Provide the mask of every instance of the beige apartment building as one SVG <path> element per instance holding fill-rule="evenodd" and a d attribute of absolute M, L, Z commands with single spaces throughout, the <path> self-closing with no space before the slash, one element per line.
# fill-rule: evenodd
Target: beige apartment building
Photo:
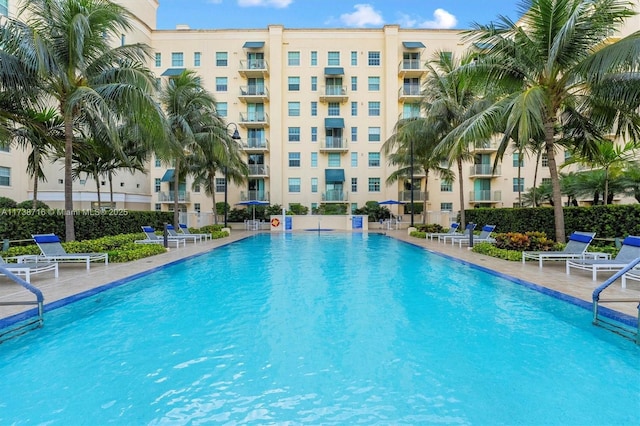
<path fill-rule="evenodd" d="M 425 176 L 416 173 L 413 189 L 408 180 L 389 184 L 386 179 L 394 170 L 381 151 L 383 143 L 391 136 L 398 119 L 420 115 L 421 87 L 426 74 L 425 63 L 437 50 L 459 55 L 473 46 L 465 44 L 458 30 L 404 29 L 395 24 L 373 29 L 290 29 L 276 24 L 263 29 L 193 29 L 181 24 L 174 30 L 156 30 L 157 0 L 118 0 L 136 15 L 133 33 L 124 35 L 113 43 L 144 42 L 152 47 L 154 54 L 149 66 L 161 83 L 187 69 L 197 72 L 204 88 L 216 97 L 219 113 L 229 124 L 229 132 L 238 129 L 249 169 L 248 181 L 240 186 L 229 184 L 226 196 L 231 207 L 242 201 L 259 200 L 287 207 L 296 202 L 312 210 L 323 204 L 337 203 L 349 205 L 352 211 L 370 201 L 395 200 L 419 203 L 427 201 L 427 222 L 436 221 L 450 212 L 477 207 L 510 207 L 518 204 L 518 188 L 525 190 L 533 186 L 536 160 L 525 154 L 518 178 L 518 152 L 507 151 L 498 169 L 493 169 L 497 143 L 471 148 L 475 158 L 463 170 L 465 205 L 460 207 L 457 181 L 449 182 L 430 176 L 427 187 Z M 100 181 L 103 205 L 120 209 L 169 210 L 173 208 L 173 168 L 154 159 L 145 174 L 120 172 L 113 183 L 113 205 L 110 200 L 109 182 Z M 21 201 L 33 198 L 33 183 L 27 178 L 25 153 L 13 148 L 0 153 L 0 194 Z M 188 179 L 180 185 L 180 206 L 191 226 L 212 223 L 212 199 Z M 63 185 L 61 164 L 53 164 L 48 169 L 46 182 L 40 182 L 38 198 L 53 207 L 63 207 Z M 96 182 L 88 178 L 74 182 L 74 209 L 97 208 Z M 216 202 L 224 201 L 226 177 L 221 173 L 217 180 Z M 543 157 L 537 172 L 537 184 L 550 177 Z M 638 19 L 634 18 L 625 29 L 627 33 L 640 27 Z M 0 12 L 7 7 L 7 0 L 0 0 Z M 8 0 L 8 13 L 12 14 L 12 0 Z"/>

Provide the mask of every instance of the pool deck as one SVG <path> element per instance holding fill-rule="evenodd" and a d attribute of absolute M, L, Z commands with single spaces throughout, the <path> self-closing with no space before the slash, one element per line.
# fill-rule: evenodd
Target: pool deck
<path fill-rule="evenodd" d="M 187 243 L 186 247 L 172 248 L 166 253 L 127 263 L 111 263 L 106 266 L 101 262 L 93 263 L 88 272 L 83 264 L 59 264 L 59 278 L 54 278 L 51 272 L 33 275 L 30 282 L 43 292 L 46 305 L 131 276 L 149 271 L 169 263 L 200 254 L 255 234 L 255 231 L 241 231 L 233 230 L 231 237 L 199 243 Z M 537 262 L 515 262 L 498 259 L 472 252 L 466 246 L 460 247 L 428 240 L 409 237 L 406 230 L 383 231 L 388 236 L 473 264 L 586 301 L 591 304 L 593 290 L 614 273 L 600 272 L 598 281 L 591 280 L 591 273 L 586 271 L 572 270 L 571 275 L 566 274 L 564 261 L 546 261 L 543 268 L 539 268 Z M 0 302 L 34 300 L 33 295 L 5 277 L 0 277 Z M 622 289 L 619 282 L 612 285 L 603 293 L 603 297 L 612 298 L 640 298 L 640 281 L 627 280 L 627 289 Z M 632 302 L 603 305 L 611 309 L 636 318 L 638 314 L 638 303 Z M 5 318 L 32 309 L 32 306 L 0 306 L 0 318 Z M 369 233 L 377 233 L 382 231 L 372 230 Z"/>

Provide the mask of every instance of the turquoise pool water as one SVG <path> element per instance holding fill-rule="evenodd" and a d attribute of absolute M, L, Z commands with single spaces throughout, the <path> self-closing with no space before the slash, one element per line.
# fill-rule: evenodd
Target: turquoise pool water
<path fill-rule="evenodd" d="M 590 312 L 501 278 L 381 235 L 312 233 L 289 235 L 259 235 L 168 267 L 47 313 L 44 328 L 0 344 L 0 424 L 96 425 L 223 424 L 403 424 L 614 425 L 637 424 L 640 402 L 640 347 L 592 324 Z"/>

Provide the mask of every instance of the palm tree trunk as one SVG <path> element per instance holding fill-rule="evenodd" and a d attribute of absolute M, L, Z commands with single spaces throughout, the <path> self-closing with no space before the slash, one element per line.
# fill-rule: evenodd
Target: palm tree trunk
<path fill-rule="evenodd" d="M 99 175 L 95 174 L 94 177 L 96 183 L 97 195 L 97 210 L 100 211 L 101 209 L 101 199 L 100 184 Z"/>
<path fill-rule="evenodd" d="M 113 175 L 111 171 L 108 172 L 108 177 L 110 185 L 110 207 L 111 209 L 115 209 L 115 207 L 113 199 Z"/>
<path fill-rule="evenodd" d="M 465 208 L 464 203 L 464 184 L 462 175 L 463 167 L 462 158 L 457 158 L 458 174 L 459 189 L 460 195 L 459 194 L 460 201 L 460 224 L 463 229 L 466 227 Z"/>
<path fill-rule="evenodd" d="M 556 162 L 554 149 L 555 145 L 554 136 L 554 122 L 551 120 L 547 120 L 545 124 L 545 148 L 548 158 L 548 163 L 552 185 L 552 197 L 554 201 L 553 207 L 554 211 L 555 232 L 556 241 L 562 243 L 566 241 L 561 189 L 559 176 Z"/>
<path fill-rule="evenodd" d="M 606 205 L 608 204 L 609 193 L 608 189 L 609 183 L 608 172 L 608 168 L 605 168 L 605 177 L 604 175 L 605 181 L 603 201 L 603 204 Z"/>
<path fill-rule="evenodd" d="M 71 113 L 65 111 L 65 105 L 63 101 L 61 104 L 61 109 L 64 119 L 65 143 L 64 176 L 64 208 L 65 230 L 65 237 L 66 241 L 75 241 L 75 235 L 73 209 L 72 167 L 73 149 L 73 117 Z"/>
<path fill-rule="evenodd" d="M 523 149 L 519 148 L 518 157 L 518 173 L 517 171 L 518 179 L 518 207 L 522 207 L 522 197 L 521 178 L 522 162 L 522 150 Z"/>
<path fill-rule="evenodd" d="M 211 188 L 212 200 L 213 204 L 212 208 L 214 219 L 214 224 L 218 224 L 218 214 L 217 210 L 215 192 L 216 192 L 215 183 L 215 171 L 212 171 L 213 173 L 209 175 L 209 188 Z"/>
<path fill-rule="evenodd" d="M 533 188 L 532 192 L 533 198 L 533 203 L 532 207 L 537 207 L 538 203 L 537 202 L 537 192 L 536 188 L 537 182 L 537 176 L 542 153 L 542 150 L 538 150 L 536 156 L 536 162 L 534 171 Z"/>
<path fill-rule="evenodd" d="M 35 168 L 34 177 L 34 183 L 33 187 L 34 187 L 33 193 L 32 208 L 35 210 L 37 207 L 37 198 L 38 188 L 39 174 L 38 176 L 39 166 L 40 154 L 39 150 L 35 149 L 34 150 L 34 164 Z"/>
<path fill-rule="evenodd" d="M 174 175 L 174 200 L 173 204 L 174 206 L 173 225 L 177 230 L 179 226 L 179 172 L 180 160 L 176 158 L 175 162 Z"/>
<path fill-rule="evenodd" d="M 422 220 L 423 225 L 426 224 L 427 207 L 428 201 L 428 194 L 427 190 L 428 186 L 428 176 L 429 172 L 428 168 L 423 167 L 425 171 L 425 182 L 424 191 L 425 195 L 423 203 L 423 222 Z"/>

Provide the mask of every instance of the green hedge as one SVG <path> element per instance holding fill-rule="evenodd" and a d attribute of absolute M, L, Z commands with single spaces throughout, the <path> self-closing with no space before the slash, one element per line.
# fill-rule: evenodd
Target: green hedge
<path fill-rule="evenodd" d="M 584 207 L 564 207 L 565 231 L 567 235 L 574 231 L 585 231 L 596 232 L 596 238 L 609 238 L 624 237 L 630 235 L 640 235 L 640 204 L 633 204 L 629 205 L 615 205 Z M 479 209 L 465 210 L 466 221 L 476 223 L 480 226 L 487 224 L 495 224 L 497 232 L 503 233 L 510 232 L 525 233 L 531 231 L 543 232 L 550 238 L 555 240 L 555 234 L 553 208 L 549 207 L 541 207 L 537 208 L 511 208 Z"/>
<path fill-rule="evenodd" d="M 104 212 L 100 212 L 93 210 L 74 211 L 75 236 L 77 241 L 90 240 L 106 236 L 141 232 L 141 226 L 151 226 L 161 230 L 164 223 L 173 223 L 173 212 L 115 210 Z M 41 209 L 37 210 L 17 209 L 0 209 L 0 239 L 20 240 L 25 239 L 30 239 L 33 234 L 54 233 L 64 240 L 65 236 L 64 210 L 52 210 Z"/>

